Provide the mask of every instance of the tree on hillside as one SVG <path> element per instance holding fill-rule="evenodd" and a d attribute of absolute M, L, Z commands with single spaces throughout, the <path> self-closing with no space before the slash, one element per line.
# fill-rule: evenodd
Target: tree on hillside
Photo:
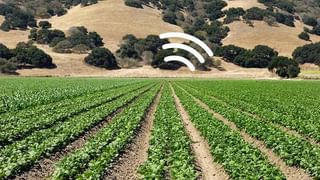
<path fill-rule="evenodd" d="M 52 26 L 52 24 L 47 21 L 40 21 L 39 23 L 39 27 L 41 27 L 43 29 L 50 29 Z"/>
<path fill-rule="evenodd" d="M 317 43 L 313 43 L 305 45 L 301 47 L 296 48 L 292 54 L 293 58 L 301 64 L 307 63 L 311 63 L 315 64 L 320 65 L 320 44 L 319 42 Z"/>
<path fill-rule="evenodd" d="M 300 72 L 300 68 L 298 62 L 292 59 L 286 57 L 280 56 L 273 58 L 268 68 L 270 70 L 268 71 L 273 71 L 281 77 L 286 78 L 294 78 L 298 76 Z"/>
<path fill-rule="evenodd" d="M 298 36 L 299 38 L 306 41 L 310 41 L 310 37 L 308 33 L 306 32 L 301 32 Z"/>
<path fill-rule="evenodd" d="M 98 67 L 109 69 L 118 69 L 119 67 L 116 60 L 115 56 L 113 55 L 111 51 L 105 48 L 94 48 L 90 54 L 85 58 L 85 62 L 91 65 Z"/>

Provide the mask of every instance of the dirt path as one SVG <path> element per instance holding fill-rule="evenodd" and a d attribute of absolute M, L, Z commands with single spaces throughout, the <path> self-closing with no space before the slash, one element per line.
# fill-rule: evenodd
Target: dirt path
<path fill-rule="evenodd" d="M 303 139 L 311 144 L 316 146 L 320 146 L 320 143 L 316 141 L 312 138 L 305 136 L 294 130 L 288 128 L 279 124 L 274 123 L 270 121 L 267 121 L 260 117 L 259 115 L 253 114 L 244 110 L 240 109 L 228 104 L 228 103 L 214 96 L 208 96 L 211 98 L 229 106 L 231 106 L 238 111 L 250 116 L 258 120 L 267 122 L 271 124 L 273 126 L 280 129 L 281 130 L 286 133 L 293 136 Z"/>
<path fill-rule="evenodd" d="M 160 99 L 162 92 L 162 88 L 157 95 L 154 101 L 150 107 L 143 121 L 141 126 L 137 132 L 136 136 L 130 144 L 126 148 L 121 156 L 114 162 L 112 166 L 107 172 L 104 178 L 110 180 L 110 179 L 123 180 L 134 180 L 139 179 L 138 174 L 138 168 L 147 160 L 148 154 L 149 141 L 151 134 L 151 130 L 153 126 L 154 116 L 158 105 L 160 101 Z"/>
<path fill-rule="evenodd" d="M 54 172 L 55 168 L 55 164 L 76 150 L 82 148 L 85 144 L 87 140 L 94 136 L 101 130 L 107 126 L 115 116 L 124 110 L 127 106 L 133 102 L 134 102 L 137 97 L 135 97 L 127 103 L 109 115 L 102 121 L 90 129 L 86 131 L 83 135 L 78 138 L 64 148 L 58 151 L 52 155 L 48 157 L 42 159 L 28 170 L 20 174 L 13 178 L 13 179 L 20 180 L 39 180 L 48 179 L 50 175 Z"/>
<path fill-rule="evenodd" d="M 194 153 L 197 165 L 200 167 L 201 175 L 200 179 L 209 180 L 225 180 L 229 179 L 228 175 L 227 174 L 224 170 L 222 166 L 218 164 L 213 161 L 213 157 L 211 155 L 209 146 L 205 139 L 201 136 L 199 132 L 190 120 L 188 113 L 186 111 L 182 105 L 179 99 L 175 93 L 173 88 L 171 87 L 174 96 L 175 102 L 177 109 L 182 117 L 183 123 L 187 131 L 192 142 L 191 146 Z"/>
<path fill-rule="evenodd" d="M 267 156 L 268 159 L 270 163 L 271 163 L 277 167 L 281 170 L 288 180 L 298 180 L 296 179 L 303 180 L 312 180 L 312 177 L 302 169 L 294 167 L 287 166 L 284 161 L 281 160 L 272 150 L 267 148 L 262 141 L 255 139 L 245 132 L 237 128 L 237 126 L 232 122 L 225 118 L 221 115 L 215 112 L 207 105 L 186 91 L 189 94 L 193 97 L 198 104 L 212 114 L 213 116 L 221 121 L 233 130 L 239 132 L 243 139 L 247 142 L 251 144 L 258 149 Z"/>

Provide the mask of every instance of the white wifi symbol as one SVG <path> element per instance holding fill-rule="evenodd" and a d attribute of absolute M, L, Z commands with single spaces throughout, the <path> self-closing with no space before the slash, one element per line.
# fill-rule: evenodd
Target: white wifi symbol
<path fill-rule="evenodd" d="M 211 57 L 213 56 L 213 52 L 212 51 L 204 42 L 197 38 L 191 35 L 183 33 L 177 32 L 168 32 L 170 33 L 164 33 L 159 35 L 160 39 L 175 38 L 179 38 L 186 39 L 193 42 L 198 45 L 203 49 L 204 49 L 207 54 Z M 164 49 L 182 49 L 189 52 L 195 56 L 200 63 L 205 63 L 205 59 L 204 58 L 198 51 L 191 47 L 184 44 L 174 43 L 167 43 L 169 44 L 165 44 L 161 47 Z M 168 56 L 164 58 L 165 63 L 166 62 L 177 61 L 182 63 L 186 65 L 191 71 L 195 71 L 195 66 L 187 59 L 181 56 Z"/>

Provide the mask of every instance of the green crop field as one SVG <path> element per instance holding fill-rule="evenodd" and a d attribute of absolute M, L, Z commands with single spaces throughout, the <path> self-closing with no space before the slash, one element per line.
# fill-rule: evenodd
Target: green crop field
<path fill-rule="evenodd" d="M 200 80 L 176 79 L 114 79 L 92 78 L 11 78 L 0 78 L 0 179 L 143 179 L 316 179 L 320 179 L 320 81 L 311 81 Z"/>

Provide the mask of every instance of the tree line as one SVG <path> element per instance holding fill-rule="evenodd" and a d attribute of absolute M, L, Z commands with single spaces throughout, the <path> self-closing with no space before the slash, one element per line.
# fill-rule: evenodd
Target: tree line
<path fill-rule="evenodd" d="M 54 68 L 56 64 L 53 64 L 52 59 L 50 56 L 40 49 L 30 43 L 27 43 L 21 42 L 17 44 L 16 48 L 12 49 L 7 48 L 4 44 L 0 43 L 0 72 L 3 73 L 13 74 L 15 73 L 17 69 L 22 68 L 31 67 L 31 68 L 35 67 L 40 68 Z"/>

